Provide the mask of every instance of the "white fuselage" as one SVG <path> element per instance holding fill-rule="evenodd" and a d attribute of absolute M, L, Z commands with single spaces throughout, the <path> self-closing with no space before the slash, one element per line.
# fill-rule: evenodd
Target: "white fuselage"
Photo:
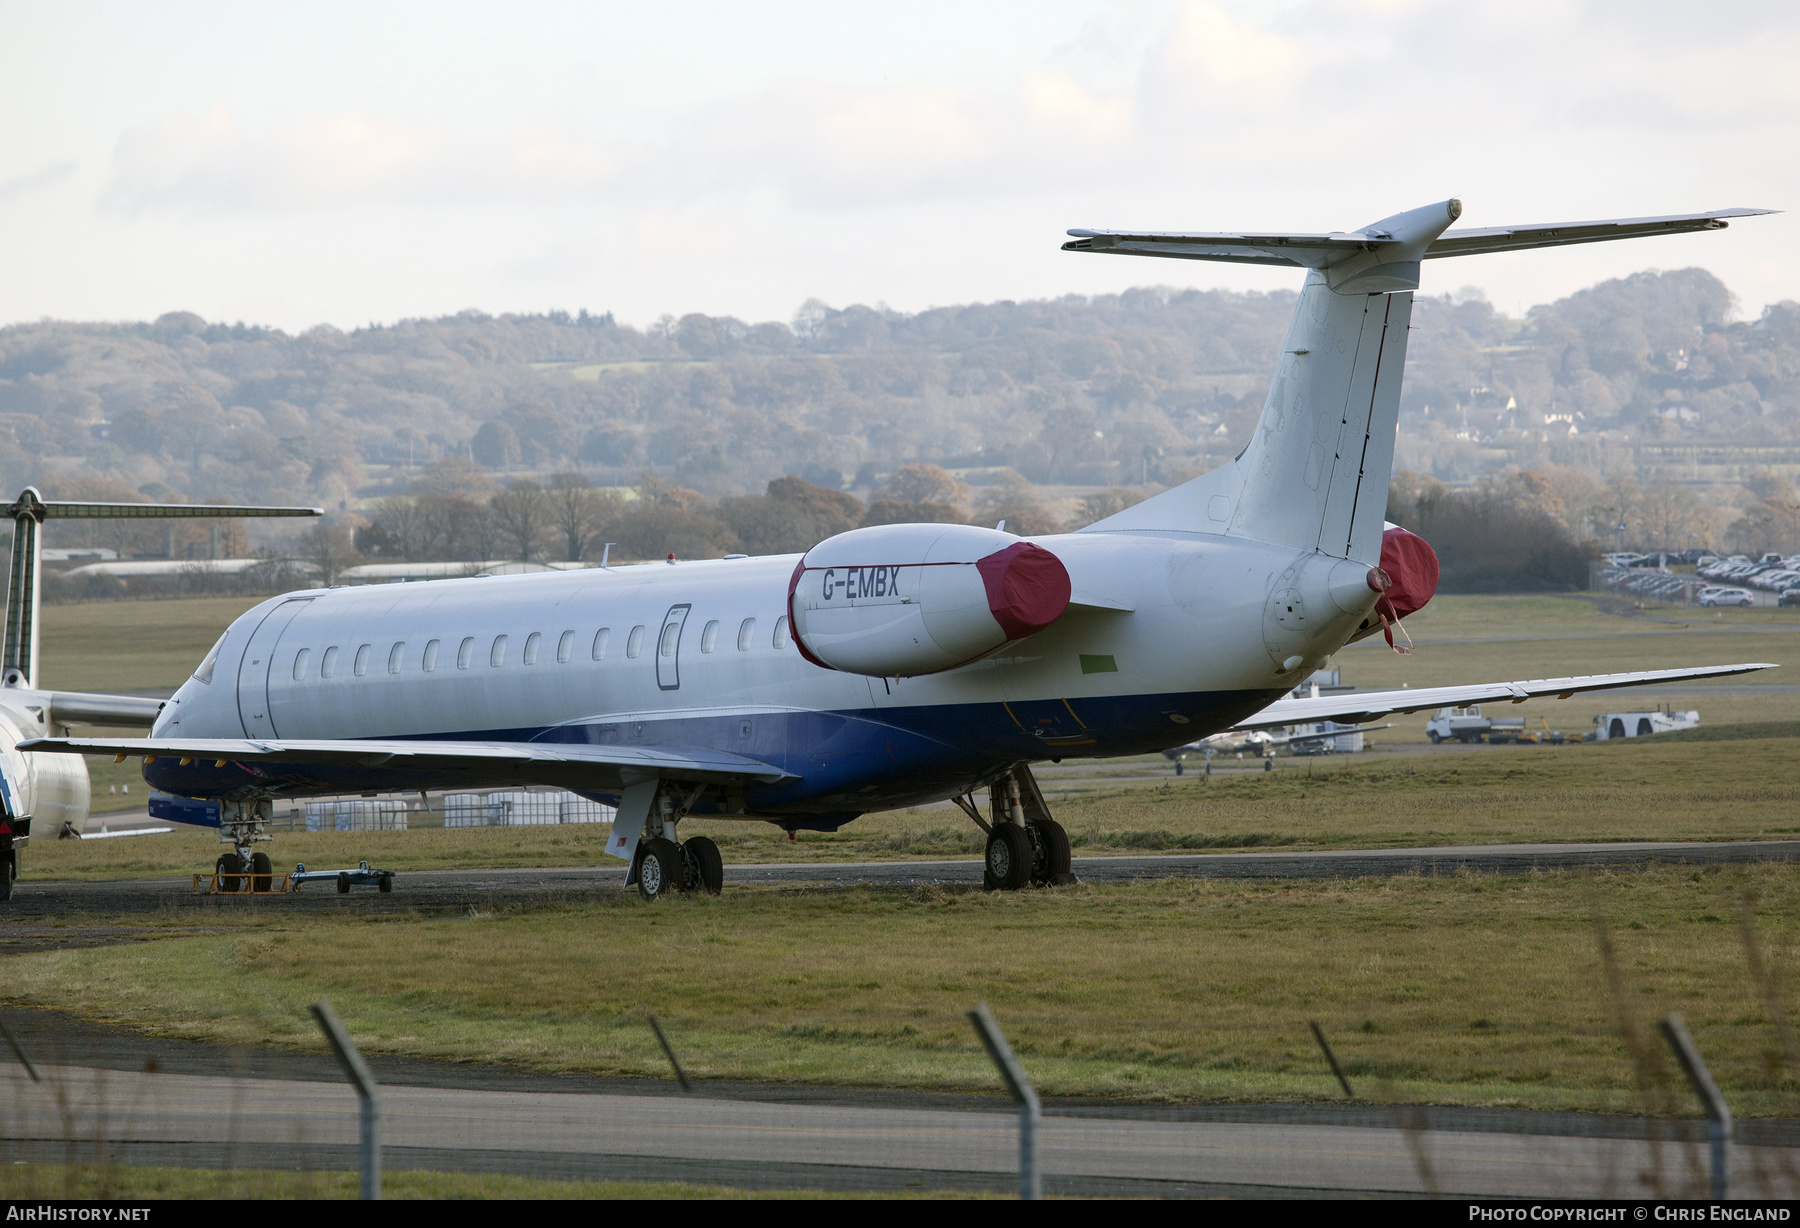
<path fill-rule="evenodd" d="M 845 814 L 948 795 L 1019 760 L 1133 753 L 1189 742 L 1259 709 L 1357 630 L 1376 594 L 1363 588 L 1347 601 L 1346 567 L 1360 580 L 1362 565 L 1232 538 L 1188 533 L 1086 533 L 1032 539 L 1061 558 L 1075 584 L 1075 603 L 1053 626 L 962 667 L 919 677 L 874 678 L 822 668 L 803 659 L 788 628 L 788 590 L 797 555 L 311 591 L 266 601 L 233 623 L 218 647 L 209 680 L 189 679 L 166 708 L 152 737 L 320 739 L 422 737 L 529 741 L 579 730 L 584 741 L 722 748 L 780 764 L 803 779 L 766 795 L 758 810 Z M 246 782 L 208 764 L 175 768 L 164 761 L 145 767 L 153 785 L 195 796 L 244 794 Z M 340 772 L 289 773 L 255 782 L 257 791 L 292 794 L 371 786 Z M 1083 604 L 1084 596 L 1128 609 Z"/>

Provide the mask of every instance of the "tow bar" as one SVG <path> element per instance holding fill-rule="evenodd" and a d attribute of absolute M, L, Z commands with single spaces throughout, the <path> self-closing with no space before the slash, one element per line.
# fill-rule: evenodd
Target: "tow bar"
<path fill-rule="evenodd" d="M 308 871 L 302 863 L 296 863 L 294 870 L 288 877 L 293 890 L 297 890 L 307 882 L 335 880 L 339 894 L 348 894 L 352 885 L 374 885 L 381 893 L 391 893 L 395 872 L 372 868 L 367 861 L 362 861 L 355 870 L 326 870 Z"/>

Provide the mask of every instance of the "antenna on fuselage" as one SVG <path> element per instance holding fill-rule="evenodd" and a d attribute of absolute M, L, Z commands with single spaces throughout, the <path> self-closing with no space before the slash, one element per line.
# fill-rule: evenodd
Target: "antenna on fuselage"
<path fill-rule="evenodd" d="M 603 552 L 603 556 L 600 565 L 600 569 L 608 569 L 608 562 L 611 545 L 616 543 L 604 543 Z"/>
<path fill-rule="evenodd" d="M 36 488 L 28 486 L 6 510 L 15 522 L 7 590 L 4 638 L 0 642 L 0 687 L 32 687 L 36 681 L 38 664 L 41 551 L 40 528 L 45 519 L 146 519 L 322 516 L 322 508 L 192 504 L 120 503 L 44 501 Z"/>

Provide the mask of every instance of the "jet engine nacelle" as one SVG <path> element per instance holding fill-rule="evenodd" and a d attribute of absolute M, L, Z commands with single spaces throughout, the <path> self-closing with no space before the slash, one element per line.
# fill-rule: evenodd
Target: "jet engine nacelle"
<path fill-rule="evenodd" d="M 871 676 L 912 676 L 952 669 L 1050 626 L 1068 607 L 1072 584 L 1062 561 L 1052 552 L 1003 532 L 962 525 L 902 524 L 857 529 L 825 540 L 807 552 L 790 581 L 789 611 L 797 645 L 810 661 L 829 668 Z"/>

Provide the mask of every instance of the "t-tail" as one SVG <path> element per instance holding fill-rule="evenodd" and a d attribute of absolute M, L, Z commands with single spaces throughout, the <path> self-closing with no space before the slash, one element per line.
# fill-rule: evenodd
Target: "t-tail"
<path fill-rule="evenodd" d="M 1689 215 L 1448 231 L 1463 211 L 1460 200 L 1451 199 L 1392 216 L 1350 232 L 1309 234 L 1074 231 L 1064 250 L 1306 268 L 1307 278 L 1252 440 L 1231 463 L 1089 526 L 1084 532 L 1186 531 L 1226 534 L 1375 565 L 1381 556 L 1386 498 L 1391 475 L 1412 302 L 1424 259 L 1726 228 L 1726 219 L 1773 212 L 1738 208 Z"/>

